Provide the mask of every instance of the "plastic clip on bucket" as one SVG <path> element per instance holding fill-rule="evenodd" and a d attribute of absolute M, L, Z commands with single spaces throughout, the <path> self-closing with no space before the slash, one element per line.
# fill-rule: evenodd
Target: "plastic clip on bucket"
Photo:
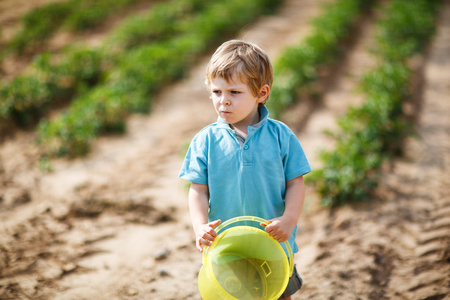
<path fill-rule="evenodd" d="M 223 299 L 227 300 L 236 299 L 242 300 L 249 299 L 278 299 L 285 289 L 293 269 L 293 256 L 291 248 L 288 242 L 280 244 L 268 234 L 260 224 L 269 222 L 257 217 L 245 216 L 231 219 L 219 225 L 216 229 L 218 235 L 212 245 L 203 250 L 203 264 L 198 277 L 198 283 L 201 296 L 205 300 Z"/>

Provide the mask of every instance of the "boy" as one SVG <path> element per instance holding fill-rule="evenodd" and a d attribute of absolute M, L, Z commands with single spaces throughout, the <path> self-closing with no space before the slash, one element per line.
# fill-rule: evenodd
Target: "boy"
<path fill-rule="evenodd" d="M 203 246 L 209 246 L 217 235 L 214 229 L 220 222 L 239 216 L 255 216 L 271 221 L 264 229 L 277 241 L 284 242 L 288 240 L 294 253 L 298 251 L 295 241 L 297 223 L 303 206 L 305 190 L 303 175 L 311 171 L 310 167 L 299 141 L 290 129 L 281 122 L 268 118 L 268 111 L 264 105 L 268 99 L 273 79 L 273 71 L 268 55 L 256 45 L 238 40 L 231 40 L 221 45 L 213 55 L 206 69 L 206 84 L 211 92 L 211 99 L 218 116 L 217 122 L 206 127 L 195 136 L 191 143 L 179 176 L 191 182 L 189 193 L 189 207 L 198 250 L 202 252 Z M 282 299 L 287 299 L 301 287 L 302 281 L 295 268 Z"/>

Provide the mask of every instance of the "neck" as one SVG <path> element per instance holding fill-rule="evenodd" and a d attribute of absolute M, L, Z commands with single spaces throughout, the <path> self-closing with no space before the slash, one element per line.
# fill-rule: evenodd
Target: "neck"
<path fill-rule="evenodd" d="M 235 124 L 230 124 L 230 127 L 245 138 L 247 137 L 248 133 L 248 127 L 256 124 L 259 123 L 260 119 L 260 116 L 259 111 L 258 111 L 254 118 L 250 123 L 246 123 L 240 124 L 239 123 Z"/>
<path fill-rule="evenodd" d="M 234 130 L 239 134 L 245 138 L 247 137 L 248 133 L 248 127 L 242 128 L 242 129 L 237 127 L 232 124 L 230 124 L 230 127 Z"/>

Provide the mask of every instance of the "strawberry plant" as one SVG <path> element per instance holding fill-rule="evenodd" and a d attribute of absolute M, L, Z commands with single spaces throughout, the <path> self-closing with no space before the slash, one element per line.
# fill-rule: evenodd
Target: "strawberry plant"
<path fill-rule="evenodd" d="M 32 62 L 33 66 L 28 74 L 19 76 L 10 83 L 4 83 L 0 88 L 0 124 L 12 120 L 21 125 L 28 125 L 31 113 L 37 120 L 54 101 L 62 99 L 68 103 L 76 94 L 81 94 L 100 81 L 106 76 L 105 72 L 117 65 L 119 60 L 129 48 L 138 46 L 146 43 L 162 41 L 181 33 L 189 29 L 188 25 L 194 14 L 199 13 L 211 4 L 200 0 L 191 1 L 187 0 L 175 0 L 156 5 L 148 12 L 137 17 L 133 16 L 125 20 L 123 24 L 113 31 L 105 45 L 93 49 L 79 45 L 68 48 L 56 59 L 48 53 L 41 54 Z M 33 90 L 46 90 L 45 96 L 41 96 L 31 93 L 27 96 L 27 101 L 23 101 L 24 94 L 18 91 L 18 86 L 22 86 L 25 79 L 34 82 L 24 86 L 33 86 Z M 13 104 L 21 102 L 19 111 Z"/>
<path fill-rule="evenodd" d="M 35 48 L 41 46 L 46 39 L 63 23 L 66 17 L 70 14 L 72 6 L 71 2 L 58 2 L 56 3 L 52 3 L 36 8 L 24 16 L 22 20 L 23 26 L 22 30 L 17 34 L 15 35 L 7 46 L 7 49 L 20 54 L 28 48 Z"/>
<path fill-rule="evenodd" d="M 273 116 L 278 116 L 282 110 L 297 100 L 299 92 L 304 92 L 308 94 L 314 94 L 314 84 L 319 78 L 318 70 L 333 63 L 340 55 L 342 50 L 342 43 L 350 34 L 355 23 L 361 16 L 362 12 L 368 9 L 372 6 L 373 1 L 353 0 L 341 0 L 326 5 L 322 14 L 313 20 L 312 25 L 312 33 L 298 44 L 288 48 L 283 52 L 281 56 L 274 64 L 274 73 L 275 75 L 273 87 L 271 93 L 271 99 L 267 104 Z"/>
<path fill-rule="evenodd" d="M 174 80 L 181 78 L 199 55 L 216 42 L 223 39 L 223 36 L 239 29 L 248 22 L 256 17 L 269 7 L 274 7 L 278 1 L 270 0 L 256 0 L 250 1 L 228 0 L 214 3 L 185 25 L 184 34 L 162 42 L 141 46 L 127 52 L 118 61 L 117 68 L 112 69 L 105 82 L 73 102 L 67 111 L 57 118 L 51 121 L 43 120 L 39 127 L 39 141 L 49 154 L 74 156 L 86 153 L 95 137 L 103 131 L 118 128 L 122 129 L 125 116 L 132 112 L 139 111 L 147 111 L 153 97 L 161 88 Z M 228 15 L 238 16 L 234 18 L 223 17 Z"/>
<path fill-rule="evenodd" d="M 383 16 L 379 22 L 376 48 L 380 65 L 366 74 L 361 81 L 360 90 L 366 97 L 366 102 L 360 107 L 351 109 L 340 121 L 341 132 L 335 135 L 337 142 L 336 149 L 322 153 L 323 168 L 313 173 L 313 180 L 318 190 L 322 195 L 323 205 L 339 205 L 354 201 L 360 201 L 367 200 L 377 183 L 381 166 L 385 160 L 401 151 L 401 142 L 407 132 L 405 120 L 403 116 L 402 103 L 410 97 L 409 89 L 411 72 L 408 66 L 407 59 L 425 48 L 427 41 L 434 32 L 434 21 L 436 17 L 440 1 L 429 1 L 423 0 L 411 1 L 393 0 L 383 10 Z"/>
<path fill-rule="evenodd" d="M 121 0 L 117 1 L 95 0 L 70 0 L 70 1 L 51 3 L 38 7 L 25 15 L 22 19 L 22 30 L 17 33 L 8 44 L 6 48 L 13 53 L 21 54 L 26 50 L 34 51 L 38 48 L 42 47 L 45 43 L 55 32 L 62 27 L 72 31 L 80 31 L 85 30 L 102 23 L 108 17 L 113 13 L 136 2 L 138 0 Z"/>

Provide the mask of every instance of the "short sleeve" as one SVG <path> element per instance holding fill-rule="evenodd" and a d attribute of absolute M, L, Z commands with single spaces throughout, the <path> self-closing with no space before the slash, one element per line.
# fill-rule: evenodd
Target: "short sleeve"
<path fill-rule="evenodd" d="M 291 130 L 286 145 L 285 153 L 283 161 L 285 172 L 286 182 L 300 176 L 304 175 L 312 171 L 303 149 L 298 139 L 294 133 Z"/>
<path fill-rule="evenodd" d="M 180 171 L 179 176 L 182 179 L 201 184 L 208 184 L 208 178 L 207 155 L 208 151 L 207 147 L 207 143 L 198 136 L 196 136 L 192 141 L 189 148 Z"/>

